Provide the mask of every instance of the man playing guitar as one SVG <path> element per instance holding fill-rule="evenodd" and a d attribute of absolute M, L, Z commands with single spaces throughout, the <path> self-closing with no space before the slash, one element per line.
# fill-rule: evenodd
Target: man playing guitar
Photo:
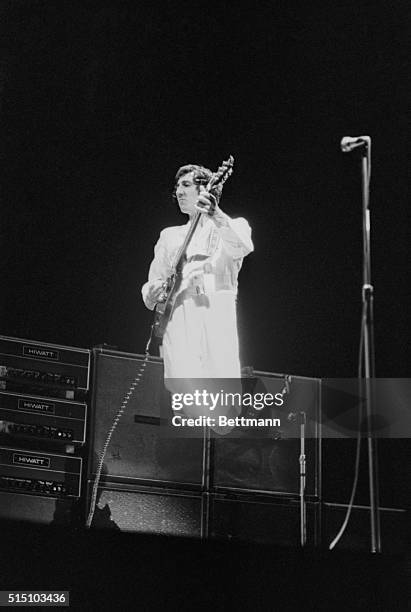
<path fill-rule="evenodd" d="M 222 189 L 221 183 L 232 171 L 233 158 L 231 158 L 214 174 L 204 166 L 186 165 L 180 168 L 176 175 L 174 196 L 182 212 L 189 216 L 188 224 L 164 228 L 154 249 L 154 258 L 150 266 L 148 280 L 142 287 L 142 294 L 145 305 L 150 309 L 159 309 L 162 329 L 163 342 L 164 378 L 237 378 L 241 376 L 237 327 L 236 303 L 238 276 L 244 257 L 253 250 L 250 226 L 244 218 L 231 219 L 219 206 Z M 167 298 L 171 278 L 179 281 L 174 283 L 172 300 Z M 187 245 L 185 240 L 194 228 Z"/>

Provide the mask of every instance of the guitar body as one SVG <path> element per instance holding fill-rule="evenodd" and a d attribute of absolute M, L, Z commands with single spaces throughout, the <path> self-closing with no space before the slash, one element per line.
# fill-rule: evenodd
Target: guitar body
<path fill-rule="evenodd" d="M 163 337 L 168 323 L 171 317 L 175 301 L 176 295 L 181 283 L 181 275 L 176 273 L 167 279 L 165 292 L 167 296 L 165 301 L 157 303 L 155 307 L 154 323 L 153 324 L 154 335 L 159 338 Z"/>
<path fill-rule="evenodd" d="M 156 304 L 153 326 L 154 335 L 159 338 L 163 337 L 168 323 L 171 317 L 174 306 L 176 295 L 181 285 L 182 271 L 185 261 L 186 251 L 200 219 L 202 213 L 198 212 L 195 216 L 182 246 L 179 251 L 177 259 L 173 267 L 174 271 L 164 284 L 164 299 Z M 205 190 L 210 191 L 219 184 L 223 184 L 232 173 L 233 169 L 234 158 L 231 155 L 228 160 L 224 161 L 217 171 L 211 178 Z"/>

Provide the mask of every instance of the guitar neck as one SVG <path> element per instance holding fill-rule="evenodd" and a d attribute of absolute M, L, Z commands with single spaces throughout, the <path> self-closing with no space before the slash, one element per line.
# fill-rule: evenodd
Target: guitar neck
<path fill-rule="evenodd" d="M 200 220 L 201 212 L 197 211 L 194 216 L 186 236 L 182 245 L 179 250 L 174 267 L 174 271 L 179 271 L 184 261 L 184 257 L 189 244 L 197 227 Z"/>
<path fill-rule="evenodd" d="M 196 211 L 186 236 L 182 245 L 178 252 L 173 268 L 175 273 L 180 272 L 188 246 L 197 227 L 202 213 L 200 211 Z M 219 183 L 223 184 L 228 177 L 232 172 L 232 168 L 234 159 L 231 155 L 228 160 L 222 164 L 222 165 L 216 173 L 212 175 L 206 187 L 206 191 L 210 191 Z"/>

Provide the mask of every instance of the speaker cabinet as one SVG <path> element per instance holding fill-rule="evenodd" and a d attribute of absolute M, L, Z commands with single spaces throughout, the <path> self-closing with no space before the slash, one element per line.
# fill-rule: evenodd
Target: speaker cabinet
<path fill-rule="evenodd" d="M 209 537 L 225 540 L 236 540 L 288 546 L 300 546 L 301 540 L 300 503 L 294 500 L 268 496 L 262 497 L 254 495 L 228 494 L 215 494 L 210 497 L 209 520 Z M 307 545 L 312 546 L 319 544 L 320 528 L 320 503 L 306 503 L 306 523 Z"/>
<path fill-rule="evenodd" d="M 281 440 L 269 439 L 265 440 L 237 439 L 220 439 L 214 442 L 213 473 L 213 485 L 215 490 L 226 489 L 245 492 L 269 492 L 290 495 L 297 495 L 300 487 L 300 445 L 298 440 Z M 318 460 L 316 452 L 316 442 L 310 440 L 306 445 L 306 494 L 313 497 L 319 495 L 319 475 Z"/>
<path fill-rule="evenodd" d="M 273 415 L 280 418 L 281 424 L 276 436 L 268 431 L 266 436 L 263 430 L 258 432 L 258 437 L 247 431 L 242 436 L 216 439 L 213 443 L 212 472 L 212 483 L 215 490 L 226 489 L 241 492 L 267 492 L 294 495 L 299 494 L 300 484 L 300 427 L 296 418 L 303 413 L 306 417 L 305 438 L 306 484 L 306 496 L 316 502 L 321 494 L 321 444 L 319 432 L 320 404 L 321 391 L 320 380 L 300 377 L 292 377 L 288 392 L 284 397 L 284 406 Z M 255 371 L 252 379 L 244 379 L 251 393 L 270 393 L 274 395 L 284 387 L 284 376 Z M 260 416 L 267 417 L 272 416 L 265 407 Z"/>
<path fill-rule="evenodd" d="M 61 525 L 79 525 L 83 523 L 84 509 L 81 500 L 52 498 L 11 492 L 6 492 L 0 491 L 0 519 L 30 522 L 38 524 Z"/>
<path fill-rule="evenodd" d="M 201 488 L 203 484 L 204 443 L 202 439 L 171 439 L 163 436 L 160 430 L 160 418 L 161 410 L 167 410 L 170 404 L 169 395 L 164 386 L 162 361 L 158 358 L 150 358 L 140 382 L 131 397 L 113 435 L 104 460 L 103 475 L 107 480 L 125 481 L 133 483 L 189 488 Z M 102 351 L 94 349 L 93 354 L 93 414 L 91 426 L 91 440 L 90 473 L 95 474 L 102 449 L 114 419 L 143 361 L 142 356 L 112 351 Z"/>
<path fill-rule="evenodd" d="M 270 437 L 248 435 L 216 439 L 166 438 L 160 426 L 160 416 L 170 409 L 170 397 L 164 386 L 162 360 L 150 357 L 140 382 L 131 396 L 114 432 L 105 456 L 92 527 L 150 533 L 243 540 L 291 545 L 300 545 L 300 515 L 299 494 L 300 440 L 298 436 L 291 439 L 274 439 Z M 144 360 L 143 356 L 96 348 L 93 352 L 92 406 L 88 484 L 89 500 L 101 452 L 119 409 Z M 309 546 L 317 543 L 319 531 L 320 459 L 320 443 L 317 430 L 320 395 L 320 385 L 318 379 L 301 379 L 301 385 L 292 385 L 283 415 L 285 423 L 290 415 L 305 412 L 310 421 L 307 427 L 306 451 L 307 495 L 312 497 L 307 505 L 307 533 Z M 256 373 L 244 382 L 250 393 L 273 392 L 283 382 L 284 376 Z"/>
<path fill-rule="evenodd" d="M 202 494 L 177 491 L 172 489 L 114 484 L 107 484 L 103 487 L 99 487 L 98 494 L 98 499 L 91 528 L 108 529 L 151 534 L 172 535 L 201 538 L 204 531 L 204 514 L 203 499 Z M 90 498 L 92 483 L 91 481 L 88 486 Z"/>

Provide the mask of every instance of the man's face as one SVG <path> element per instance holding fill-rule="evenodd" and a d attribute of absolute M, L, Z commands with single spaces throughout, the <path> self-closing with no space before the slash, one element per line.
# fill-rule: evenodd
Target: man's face
<path fill-rule="evenodd" d="M 177 182 L 176 187 L 176 195 L 180 209 L 184 213 L 191 215 L 196 212 L 195 205 L 198 201 L 199 193 L 198 186 L 194 182 L 194 172 L 190 172 L 180 177 Z"/>

